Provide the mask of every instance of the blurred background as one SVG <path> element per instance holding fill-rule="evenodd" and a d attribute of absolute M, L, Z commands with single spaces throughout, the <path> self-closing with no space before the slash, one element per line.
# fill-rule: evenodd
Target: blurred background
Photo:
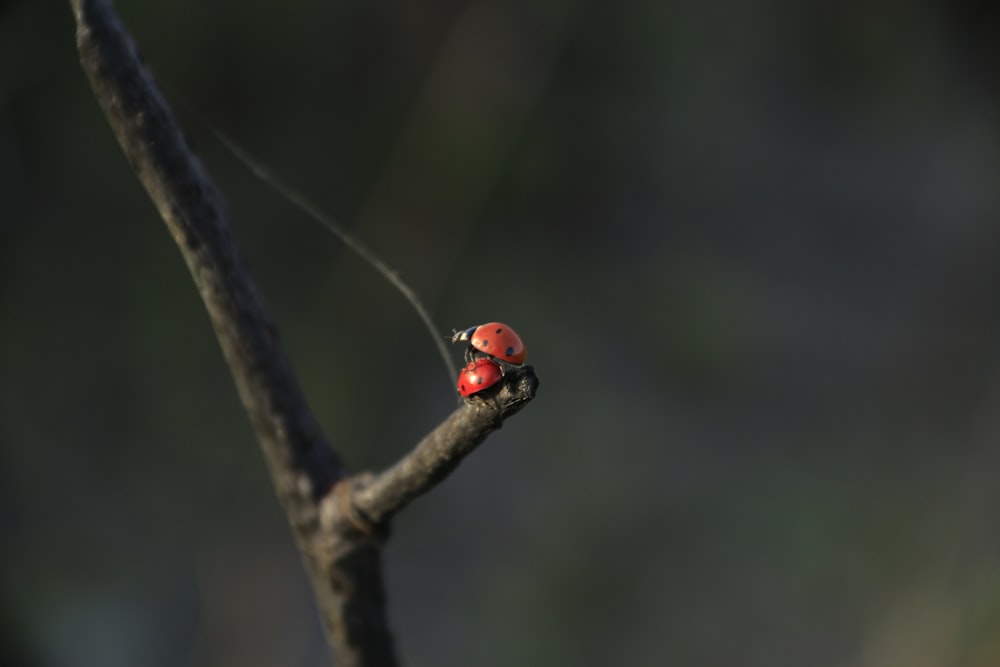
<path fill-rule="evenodd" d="M 436 490 L 398 517 L 384 557 L 398 651 L 410 666 L 607 665 L 918 667 L 1000 665 L 1000 115 L 996 37 L 1000 16 L 993 3 L 706 1 L 381 2 L 118 0 L 117 7 L 232 209 L 235 231 L 315 411 L 338 451 L 354 470 L 387 466 L 456 407 L 453 383 L 416 315 L 384 279 L 258 180 L 212 137 L 206 118 L 314 199 L 397 269 L 430 307 L 443 333 L 489 320 L 505 321 L 521 333 L 542 384 L 538 396 Z M 0 2 L 0 518 L 0 662 L 6 665 L 77 667 L 324 665 L 329 660 L 302 566 L 200 301 L 173 243 L 116 144 L 76 60 L 73 19 L 65 1 Z"/>

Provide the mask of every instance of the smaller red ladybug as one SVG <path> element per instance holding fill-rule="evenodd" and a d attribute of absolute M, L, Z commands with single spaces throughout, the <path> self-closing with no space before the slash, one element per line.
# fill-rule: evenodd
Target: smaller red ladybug
<path fill-rule="evenodd" d="M 474 326 L 462 331 L 455 332 L 452 338 L 452 342 L 469 341 L 469 347 L 466 353 L 467 360 L 471 358 L 476 352 L 480 352 L 490 357 L 515 365 L 522 365 L 526 359 L 526 348 L 520 337 L 513 329 L 506 325 L 498 322 L 492 322 L 485 324 Z"/>
<path fill-rule="evenodd" d="M 458 391 L 461 396 L 467 397 L 482 391 L 496 384 L 503 376 L 502 370 L 496 363 L 485 357 L 481 357 L 470 362 L 459 374 L 457 384 Z"/>

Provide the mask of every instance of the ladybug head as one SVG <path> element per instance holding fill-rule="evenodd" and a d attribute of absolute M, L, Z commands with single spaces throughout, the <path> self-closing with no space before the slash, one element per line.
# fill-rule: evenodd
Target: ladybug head
<path fill-rule="evenodd" d="M 454 331 L 451 339 L 454 344 L 460 341 L 469 341 L 473 333 L 479 327 L 477 325 L 462 331 Z"/>

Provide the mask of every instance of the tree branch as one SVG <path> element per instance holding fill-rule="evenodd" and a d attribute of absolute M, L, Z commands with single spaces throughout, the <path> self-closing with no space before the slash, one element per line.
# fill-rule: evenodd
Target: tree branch
<path fill-rule="evenodd" d="M 417 496 L 435 485 L 509 416 L 521 409 L 535 394 L 538 382 L 531 367 L 513 371 L 485 397 L 467 401 L 397 464 L 381 474 L 350 475 L 326 441 L 305 400 L 278 339 L 276 329 L 255 290 L 242 257 L 230 233 L 229 212 L 220 193 L 189 148 L 169 108 L 139 56 L 135 46 L 107 0 L 69 0 L 77 22 L 77 41 L 81 64 L 121 146 L 180 249 L 207 310 L 238 391 L 265 456 L 275 488 L 290 523 L 307 569 L 337 666 L 396 665 L 396 658 L 387 619 L 381 569 L 381 542 L 391 517 Z"/>
<path fill-rule="evenodd" d="M 229 232 L 229 213 L 221 195 L 187 145 L 175 119 L 110 6 L 103 1 L 71 0 L 78 24 L 77 37 L 81 63 L 125 153 L 179 247 L 207 309 L 245 407 L 271 465 L 279 497 L 290 511 L 301 512 L 345 473 L 340 462 L 328 446 L 306 404 L 278 340 L 276 331 L 247 275 L 244 261 Z"/>
<path fill-rule="evenodd" d="M 495 395 L 491 393 L 484 398 L 475 398 L 454 413 L 419 443 L 416 448 L 387 470 L 365 481 L 354 493 L 354 507 L 366 520 L 377 526 L 386 521 L 420 495 L 428 491 L 441 481 L 493 431 L 501 428 L 503 420 L 520 410 L 535 394 L 539 383 L 531 366 L 508 372 Z"/>

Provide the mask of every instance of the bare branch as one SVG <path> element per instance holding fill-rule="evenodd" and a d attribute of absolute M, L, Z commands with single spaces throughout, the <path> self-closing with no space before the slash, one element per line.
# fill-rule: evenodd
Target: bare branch
<path fill-rule="evenodd" d="M 503 420 L 520 410 L 534 396 L 539 382 L 530 366 L 507 373 L 497 393 L 488 395 L 484 398 L 479 394 L 462 406 L 418 444 L 416 448 L 387 470 L 358 485 L 353 494 L 354 508 L 363 518 L 376 526 L 386 521 L 418 496 L 428 491 L 441 481 L 492 432 L 502 426 Z"/>
<path fill-rule="evenodd" d="M 205 304 L 242 399 L 270 463 L 281 499 L 289 507 L 308 506 L 345 472 L 326 442 L 305 402 L 277 338 L 277 333 L 245 271 L 245 263 L 229 232 L 229 212 L 219 192 L 189 148 L 173 116 L 112 9 L 102 0 L 72 0 L 78 24 L 78 48 L 84 69 L 124 151 L 179 246 Z"/>
<path fill-rule="evenodd" d="M 243 404 L 263 450 L 280 501 L 285 510 L 306 565 L 337 667 L 393 666 L 397 663 L 387 619 L 381 567 L 381 542 L 391 517 L 410 501 L 436 484 L 508 417 L 534 397 L 538 382 L 530 367 L 511 372 L 486 398 L 476 398 L 460 408 L 397 464 L 379 475 L 364 474 L 351 476 L 325 440 L 305 400 L 278 339 L 276 329 L 257 294 L 230 230 L 229 212 L 220 193 L 189 148 L 169 108 L 139 56 L 132 41 L 107 0 L 69 0 L 77 22 L 77 40 L 81 64 L 119 142 L 177 244 L 206 307 Z"/>
<path fill-rule="evenodd" d="M 288 516 L 307 567 L 339 664 L 393 664 L 391 641 L 382 604 L 381 580 L 376 577 L 345 585 L 338 563 L 344 560 L 363 572 L 379 572 L 377 551 L 364 545 L 352 553 L 351 543 L 339 544 L 320 526 L 318 503 L 347 472 L 330 449 L 305 401 L 278 340 L 277 333 L 256 292 L 229 229 L 229 213 L 221 195 L 187 145 L 176 121 L 111 6 L 102 0 L 71 0 L 78 26 L 77 37 L 81 63 L 125 153 L 175 239 L 204 302 L 243 403 L 263 449 L 278 496 Z M 370 645 L 381 659 L 362 662 L 362 644 Z M 363 639 L 344 630 L 348 626 L 368 632 Z M 348 598 L 355 593 L 365 596 L 365 605 L 355 604 Z M 364 567 L 356 566 L 359 559 L 367 561 Z"/>

